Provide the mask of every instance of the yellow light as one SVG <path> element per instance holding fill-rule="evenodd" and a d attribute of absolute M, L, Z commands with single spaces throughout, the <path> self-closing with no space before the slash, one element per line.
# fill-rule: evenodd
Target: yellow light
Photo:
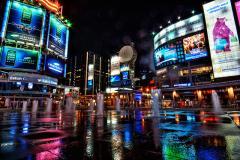
<path fill-rule="evenodd" d="M 234 91 L 233 87 L 229 87 L 227 90 L 229 98 L 230 99 L 234 99 Z"/>

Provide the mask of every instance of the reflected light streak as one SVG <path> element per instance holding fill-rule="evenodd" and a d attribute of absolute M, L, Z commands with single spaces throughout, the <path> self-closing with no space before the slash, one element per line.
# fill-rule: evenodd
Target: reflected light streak
<path fill-rule="evenodd" d="M 92 130 L 90 127 L 87 131 L 86 142 L 87 143 L 86 150 L 87 157 L 92 157 L 93 155 L 93 139 Z"/>
<path fill-rule="evenodd" d="M 46 150 L 42 152 L 36 154 L 36 160 L 49 160 L 58 159 L 60 156 L 60 151 L 61 141 L 59 140 L 45 144 L 37 146 L 39 147 L 38 148 Z"/>
<path fill-rule="evenodd" d="M 111 138 L 112 146 L 112 156 L 113 160 L 119 160 L 123 159 L 122 157 L 123 153 L 122 146 L 122 138 L 119 131 L 115 130 L 113 130 L 112 133 L 112 140 Z"/>

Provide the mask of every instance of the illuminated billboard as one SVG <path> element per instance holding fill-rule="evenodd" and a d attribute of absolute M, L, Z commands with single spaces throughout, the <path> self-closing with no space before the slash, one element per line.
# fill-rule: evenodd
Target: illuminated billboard
<path fill-rule="evenodd" d="M 55 77 L 64 77 L 65 73 L 65 64 L 63 60 L 55 58 L 55 57 L 50 56 L 46 56 L 45 63 L 45 70 L 47 74 Z"/>
<path fill-rule="evenodd" d="M 155 35 L 154 40 L 154 49 L 156 49 L 161 45 L 167 42 L 172 40 L 195 32 L 200 31 L 204 29 L 203 16 L 202 14 L 197 14 L 199 15 L 195 15 L 187 19 L 183 20 L 182 20 L 163 29 L 157 34 Z"/>
<path fill-rule="evenodd" d="M 111 59 L 111 75 L 120 75 L 120 58 L 117 56 L 113 56 Z"/>
<path fill-rule="evenodd" d="M 93 86 L 94 72 L 94 64 L 89 64 L 88 67 L 88 89 L 91 90 Z"/>
<path fill-rule="evenodd" d="M 88 80 L 88 90 L 91 90 L 93 86 L 93 80 Z"/>
<path fill-rule="evenodd" d="M 110 82 L 112 83 L 121 81 L 121 79 L 119 75 L 114 75 L 116 76 L 111 76 Z"/>
<path fill-rule="evenodd" d="M 45 12 L 43 9 L 39 8 L 15 1 L 13 1 L 11 5 L 10 10 L 9 16 L 6 28 L 6 34 L 5 36 L 6 40 L 18 42 L 22 42 L 29 43 L 36 45 L 42 45 L 43 41 L 43 37 L 45 18 Z"/>
<path fill-rule="evenodd" d="M 235 2 L 235 6 L 237 14 L 238 19 L 238 23 L 240 27 L 240 1 L 237 2 Z"/>
<path fill-rule="evenodd" d="M 129 79 L 129 72 L 127 71 L 123 71 L 125 72 L 121 72 L 122 76 L 122 80 L 125 80 Z"/>
<path fill-rule="evenodd" d="M 3 47 L 1 50 L 0 63 L 0 67 L 3 68 L 10 69 L 14 69 L 33 70 L 38 70 L 39 68 L 38 64 L 40 63 L 38 61 L 40 60 L 39 55 L 40 55 L 39 52 L 30 50 L 14 48 L 10 47 Z"/>
<path fill-rule="evenodd" d="M 55 13 L 59 13 L 61 8 L 61 6 L 58 1 L 59 0 L 53 0 L 55 1 L 49 0 L 35 0 L 38 2 L 49 10 Z"/>
<path fill-rule="evenodd" d="M 183 39 L 183 44 L 185 56 L 185 60 L 191 60 L 200 58 L 208 56 L 207 55 L 207 51 L 205 41 L 205 37 L 204 33 L 200 33 Z"/>
<path fill-rule="evenodd" d="M 237 31 L 232 9 L 231 2 L 230 0 L 217 0 L 203 5 L 206 22 L 207 29 L 210 49 L 211 56 L 214 75 L 215 78 L 234 76 L 240 75 L 240 49 Z"/>
<path fill-rule="evenodd" d="M 49 30 L 47 44 L 48 49 L 59 55 L 64 56 L 62 57 L 67 57 L 68 51 L 68 47 L 69 33 L 69 29 L 54 15 L 52 14 L 50 15 Z"/>
<path fill-rule="evenodd" d="M 94 65 L 93 64 L 89 64 L 88 67 L 88 80 L 93 80 L 94 76 Z"/>
<path fill-rule="evenodd" d="M 173 43 L 169 44 L 167 44 L 161 47 L 155 51 L 154 56 L 155 66 L 158 67 L 162 67 L 167 66 L 173 64 L 175 64 L 177 61 L 177 52 L 176 45 Z"/>

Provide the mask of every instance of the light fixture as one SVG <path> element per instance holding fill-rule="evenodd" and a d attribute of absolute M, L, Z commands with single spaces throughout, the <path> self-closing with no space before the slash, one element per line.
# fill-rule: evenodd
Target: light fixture
<path fill-rule="evenodd" d="M 172 22 L 169 20 L 168 23 L 169 24 Z"/>
<path fill-rule="evenodd" d="M 182 17 L 178 16 L 178 20 L 182 19 L 180 18 Z"/>
<path fill-rule="evenodd" d="M 190 13 L 195 14 L 195 10 L 191 10 L 193 11 Z"/>

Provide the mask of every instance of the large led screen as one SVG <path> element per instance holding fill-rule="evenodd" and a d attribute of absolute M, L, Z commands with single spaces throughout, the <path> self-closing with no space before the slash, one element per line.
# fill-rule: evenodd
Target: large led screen
<path fill-rule="evenodd" d="M 67 57 L 67 53 L 68 41 L 69 31 L 67 27 L 53 15 L 51 13 L 50 18 L 49 29 L 48 42 L 47 46 L 49 49 L 62 56 Z"/>
<path fill-rule="evenodd" d="M 173 43 L 169 44 L 167 44 L 161 47 L 155 51 L 154 56 L 155 65 L 157 68 L 167 66 L 173 64 L 177 61 L 177 52 L 176 45 Z"/>
<path fill-rule="evenodd" d="M 120 75 L 120 58 L 117 56 L 113 56 L 111 59 L 111 75 Z"/>
<path fill-rule="evenodd" d="M 119 82 L 121 79 L 119 75 L 114 75 L 116 76 L 111 76 L 110 82 L 112 83 L 117 82 Z"/>
<path fill-rule="evenodd" d="M 38 68 L 39 53 L 36 51 L 29 50 L 23 49 L 14 48 L 10 47 L 3 47 L 1 52 L 0 59 L 0 67 L 4 68 L 15 69 L 33 70 L 37 70 Z"/>
<path fill-rule="evenodd" d="M 238 19 L 238 23 L 240 26 L 240 1 L 239 1 L 235 3 L 235 6 L 237 14 Z"/>
<path fill-rule="evenodd" d="M 37 8 L 26 4 L 15 1 L 13 1 L 10 10 L 6 32 L 6 39 L 9 40 L 19 41 L 29 43 L 38 44 L 36 45 L 41 45 L 41 41 L 43 33 L 42 34 L 43 30 L 45 18 L 45 12 L 41 8 Z"/>
<path fill-rule="evenodd" d="M 88 89 L 91 90 L 93 86 L 93 80 L 88 80 Z"/>
<path fill-rule="evenodd" d="M 205 42 L 205 38 L 204 33 L 200 33 L 183 39 L 183 44 L 185 56 L 185 60 L 191 60 L 200 58 L 205 57 L 207 56 L 207 52 Z"/>
<path fill-rule="evenodd" d="M 65 74 L 65 64 L 63 60 L 55 58 L 55 57 L 50 56 L 46 56 L 45 63 L 45 70 L 48 75 L 56 77 L 60 77 L 59 78 L 64 76 Z"/>
<path fill-rule="evenodd" d="M 121 72 L 122 76 L 122 79 L 125 80 L 129 79 L 129 72 L 127 71 L 123 71 L 125 72 Z"/>
<path fill-rule="evenodd" d="M 206 22 L 207 29 L 210 49 L 211 56 L 214 74 L 215 78 L 234 76 L 240 75 L 240 52 L 238 36 L 235 23 L 231 4 L 230 0 L 216 0 L 203 5 Z"/>

